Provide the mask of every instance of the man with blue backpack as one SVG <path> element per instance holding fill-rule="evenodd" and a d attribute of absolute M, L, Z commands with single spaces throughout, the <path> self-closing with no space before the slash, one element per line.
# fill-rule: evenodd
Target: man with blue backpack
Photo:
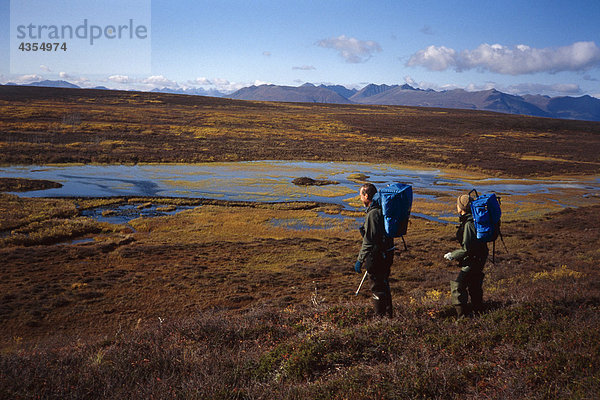
<path fill-rule="evenodd" d="M 376 198 L 377 189 L 372 183 L 366 183 L 360 189 L 360 198 L 364 206 L 367 207 L 365 221 L 360 230 L 363 240 L 362 245 L 354 269 L 357 273 L 361 273 L 361 267 L 365 267 L 368 273 L 371 284 L 372 297 L 375 313 L 379 316 L 387 316 L 391 318 L 393 315 L 391 293 L 389 283 L 389 278 L 394 252 L 394 240 L 386 235 L 384 225 L 384 219 L 381 205 L 378 195 Z"/>
<path fill-rule="evenodd" d="M 365 267 L 369 276 L 375 313 L 379 316 L 387 316 L 391 318 L 393 314 L 391 292 L 389 282 L 389 277 L 394 254 L 394 237 L 405 235 L 412 203 L 412 186 L 398 183 L 389 185 L 378 193 L 377 188 L 372 183 L 366 183 L 361 187 L 359 192 L 362 203 L 367 208 L 364 225 L 360 229 L 362 237 L 362 245 L 353 270 L 361 274 L 361 267 Z M 360 291 L 360 286 L 356 293 Z"/>
<path fill-rule="evenodd" d="M 487 242 L 495 239 L 499 231 L 500 205 L 494 194 L 490 195 L 478 196 L 473 200 L 470 195 L 462 195 L 457 198 L 457 210 L 460 224 L 457 231 L 456 239 L 461 244 L 461 248 L 445 254 L 444 258 L 448 260 L 456 260 L 461 269 L 455 281 L 450 282 L 452 304 L 456 307 L 457 319 L 461 319 L 471 311 L 467 309 L 469 296 L 471 300 L 473 313 L 481 311 L 483 302 L 483 290 L 482 286 L 484 277 L 483 269 L 489 253 Z"/>

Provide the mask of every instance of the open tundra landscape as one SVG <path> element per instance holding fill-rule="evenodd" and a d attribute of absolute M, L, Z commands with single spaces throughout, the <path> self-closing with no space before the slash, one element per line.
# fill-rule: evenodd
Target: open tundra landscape
<path fill-rule="evenodd" d="M 600 397 L 600 122 L 555 119 L 468 110 L 356 104 L 279 103 L 144 92 L 0 86 L 0 398 L 330 399 L 426 398 L 591 399 Z M 398 238 L 390 281 L 395 317 L 379 319 L 373 315 L 368 284 L 355 296 L 361 277 L 352 270 L 362 240 L 358 228 L 365 217 L 357 191 L 365 181 L 380 186 L 395 182 L 412 184 L 415 195 L 405 245 Z M 456 197 L 473 189 L 501 197 L 503 240 L 495 243 L 495 262 L 485 264 L 484 312 L 457 322 L 448 287 L 459 270 L 442 256 L 456 247 Z"/>

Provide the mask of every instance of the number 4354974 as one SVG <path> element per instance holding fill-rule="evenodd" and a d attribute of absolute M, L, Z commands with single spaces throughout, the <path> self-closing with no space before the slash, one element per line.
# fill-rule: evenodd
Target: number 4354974
<path fill-rule="evenodd" d="M 32 42 L 34 43 L 28 42 L 21 42 L 18 48 L 22 51 L 57 51 L 61 50 L 63 51 L 67 51 L 67 42 L 60 43 L 54 42 L 55 43 L 49 42 L 44 42 L 40 43 Z"/>

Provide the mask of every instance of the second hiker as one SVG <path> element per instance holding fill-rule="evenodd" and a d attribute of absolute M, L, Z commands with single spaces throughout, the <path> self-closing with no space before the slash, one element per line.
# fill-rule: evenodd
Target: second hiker
<path fill-rule="evenodd" d="M 460 224 L 457 231 L 456 237 L 457 241 L 461 244 L 461 248 L 445 254 L 444 258 L 448 260 L 457 260 L 460 271 L 455 281 L 450 281 L 451 294 L 452 304 L 455 306 L 457 313 L 458 320 L 468 314 L 471 310 L 467 309 L 469 296 L 470 297 L 473 311 L 477 312 L 481 311 L 483 300 L 483 291 L 482 287 L 484 276 L 483 269 L 489 252 L 486 242 L 477 239 L 477 234 L 471 209 L 471 198 L 467 195 L 462 195 L 457 198 L 457 209 Z"/>

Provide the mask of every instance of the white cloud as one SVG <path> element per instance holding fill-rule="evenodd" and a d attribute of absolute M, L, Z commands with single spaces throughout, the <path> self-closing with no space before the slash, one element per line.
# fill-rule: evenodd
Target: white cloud
<path fill-rule="evenodd" d="M 573 96 L 580 95 L 583 93 L 578 84 L 554 84 L 550 85 L 546 84 L 526 83 L 507 86 L 503 91 L 512 94 L 520 95 L 527 94 L 543 94 L 553 96 Z"/>
<path fill-rule="evenodd" d="M 47 72 L 52 72 L 50 68 L 48 66 L 44 65 L 40 65 L 40 70 Z"/>
<path fill-rule="evenodd" d="M 165 87 L 174 89 L 179 87 L 179 85 L 175 82 L 161 75 L 157 75 L 155 76 L 151 76 L 142 80 L 141 83 L 145 84 L 149 86 L 164 88 Z"/>
<path fill-rule="evenodd" d="M 464 50 L 460 52 L 443 46 L 430 46 L 414 54 L 407 62 L 406 66 L 422 66 L 433 71 L 440 71 L 452 68 L 459 72 L 472 69 L 510 75 L 518 75 L 542 72 L 553 73 L 564 71 L 581 71 L 600 66 L 600 48 L 593 42 L 576 42 L 571 45 L 557 48 L 533 48 L 526 45 L 518 45 L 513 48 L 497 44 L 482 44 L 473 50 Z"/>
<path fill-rule="evenodd" d="M 187 81 L 187 84 L 195 86 L 199 85 L 200 86 L 205 86 L 212 85 L 211 81 L 208 79 L 204 77 L 200 77 L 193 80 Z"/>
<path fill-rule="evenodd" d="M 265 51 L 261 54 L 263 54 L 263 56 L 269 57 L 273 54 L 269 51 Z"/>
<path fill-rule="evenodd" d="M 255 86 L 267 85 L 272 84 L 271 82 L 259 80 L 255 80 L 253 84 Z"/>
<path fill-rule="evenodd" d="M 437 47 L 432 45 L 423 50 L 420 50 L 411 57 L 406 64 L 408 66 L 422 66 L 430 70 L 437 71 L 443 71 L 456 64 L 456 51 L 450 48 L 447 48 L 443 46 Z"/>
<path fill-rule="evenodd" d="M 108 80 L 112 82 L 123 84 L 132 83 L 132 82 L 128 76 L 122 75 L 113 75 L 108 77 Z"/>
<path fill-rule="evenodd" d="M 28 75 L 23 75 L 16 77 L 13 81 L 14 83 L 21 84 L 26 84 L 43 80 L 43 77 L 39 75 L 35 74 L 30 74 Z"/>
<path fill-rule="evenodd" d="M 404 77 L 405 83 L 409 84 L 409 85 L 414 87 L 418 85 L 416 81 L 411 77 L 407 75 L 407 76 Z"/>
<path fill-rule="evenodd" d="M 343 35 L 342 36 L 321 40 L 316 43 L 319 47 L 327 48 L 337 50 L 340 56 L 348 63 L 362 63 L 367 61 L 372 57 L 374 53 L 382 51 L 381 47 L 377 42 L 371 41 L 365 41 Z"/>
<path fill-rule="evenodd" d="M 463 89 L 470 92 L 478 91 L 482 91 L 494 89 L 497 89 L 497 85 L 495 83 L 491 82 L 483 82 L 485 83 L 473 84 L 475 83 L 470 83 L 462 89 Z"/>
<path fill-rule="evenodd" d="M 87 84 L 91 81 L 87 78 L 78 76 L 74 76 L 69 74 L 65 72 L 59 72 L 59 77 L 64 80 L 68 80 L 71 83 L 78 84 L 76 85 L 82 86 Z"/>
<path fill-rule="evenodd" d="M 441 84 L 424 81 L 417 82 L 415 79 L 408 75 L 404 77 L 404 81 L 412 87 L 425 90 L 430 89 L 438 91 L 457 89 L 461 89 L 464 88 L 454 84 Z"/>
<path fill-rule="evenodd" d="M 311 70 L 315 70 L 317 69 L 313 66 L 309 65 L 304 65 L 302 66 L 295 66 L 291 68 L 294 70 L 304 70 L 306 71 Z"/>
<path fill-rule="evenodd" d="M 215 78 L 211 80 L 211 81 L 214 86 L 221 87 L 226 87 L 232 85 L 232 84 L 229 80 L 220 78 Z"/>
<path fill-rule="evenodd" d="M 254 84 L 256 85 L 258 81 L 253 82 L 255 83 L 230 82 L 229 80 L 220 78 L 214 78 L 210 79 L 205 77 L 201 77 L 193 80 L 186 81 L 186 84 L 191 86 L 196 87 L 200 86 L 206 89 L 214 89 L 224 93 L 228 93 L 236 91 L 244 87 Z"/>
<path fill-rule="evenodd" d="M 522 83 L 508 86 L 494 82 L 470 83 L 465 86 L 461 86 L 454 84 L 441 84 L 428 82 L 424 81 L 418 82 L 410 76 L 405 76 L 404 81 L 415 88 L 426 89 L 432 89 L 438 91 L 461 89 L 471 92 L 476 91 L 481 91 L 495 89 L 502 92 L 515 95 L 534 94 L 538 94 L 547 95 L 552 97 L 557 96 L 576 96 L 584 94 L 582 90 L 577 84 L 564 83 L 562 84 L 549 84 L 527 83 Z"/>
<path fill-rule="evenodd" d="M 211 80 L 212 85 L 216 90 L 227 93 L 228 92 L 233 92 L 238 90 L 248 85 L 242 83 L 230 82 L 229 80 L 220 78 L 215 78 Z"/>

